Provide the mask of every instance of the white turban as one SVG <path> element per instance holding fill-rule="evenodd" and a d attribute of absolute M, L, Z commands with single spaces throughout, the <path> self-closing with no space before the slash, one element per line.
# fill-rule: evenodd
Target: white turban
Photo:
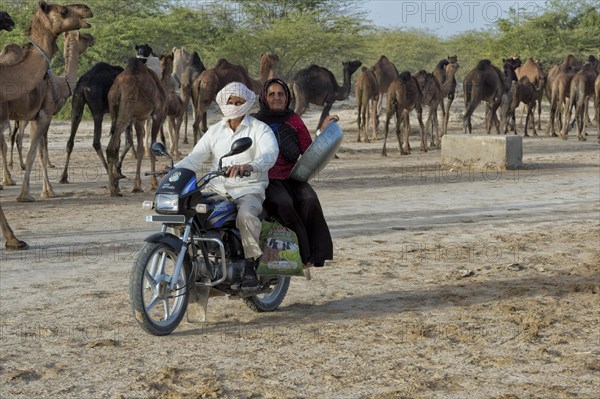
<path fill-rule="evenodd" d="M 254 104 L 256 99 L 256 94 L 241 82 L 233 82 L 228 84 L 221 90 L 217 93 L 216 100 L 226 120 L 236 119 L 245 115 L 248 113 Z M 243 98 L 247 101 L 243 104 L 238 106 L 231 104 L 228 105 L 227 102 L 232 95 Z"/>

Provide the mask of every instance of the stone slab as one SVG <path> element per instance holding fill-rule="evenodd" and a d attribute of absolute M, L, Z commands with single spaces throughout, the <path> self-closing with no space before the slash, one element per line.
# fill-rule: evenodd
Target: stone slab
<path fill-rule="evenodd" d="M 441 160 L 441 164 L 458 164 L 469 165 L 475 167 L 488 168 L 492 166 L 496 169 L 516 169 L 524 167 L 523 158 L 522 136 L 474 135 L 444 135 L 442 139 Z"/>

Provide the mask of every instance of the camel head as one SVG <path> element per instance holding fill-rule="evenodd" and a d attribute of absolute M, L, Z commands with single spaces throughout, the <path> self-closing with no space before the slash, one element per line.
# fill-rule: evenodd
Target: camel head
<path fill-rule="evenodd" d="M 170 53 L 166 53 L 161 55 L 159 59 L 160 59 L 160 68 L 162 72 L 163 76 L 166 72 L 166 74 L 172 74 L 174 65 L 174 54 L 175 53 L 171 52 Z"/>
<path fill-rule="evenodd" d="M 457 64 L 458 63 L 458 59 L 457 55 L 453 55 L 453 56 L 448 55 L 447 58 L 448 62 L 451 63 Z"/>
<path fill-rule="evenodd" d="M 135 45 L 136 55 L 136 57 L 141 59 L 146 60 L 151 56 L 156 56 L 151 48 L 147 43 L 140 45 Z"/>
<path fill-rule="evenodd" d="M 8 13 L 4 11 L 0 11 L 0 30 L 12 31 L 15 25 L 14 21 Z"/>
<path fill-rule="evenodd" d="M 362 65 L 361 61 L 357 60 L 352 60 L 354 61 L 344 61 L 343 64 L 344 71 L 346 71 L 347 70 L 350 74 L 351 75 Z"/>
<path fill-rule="evenodd" d="M 87 48 L 92 47 L 95 43 L 95 39 L 91 34 L 81 33 L 78 31 L 73 31 L 69 32 L 64 33 L 65 40 L 64 44 L 65 50 L 75 47 L 78 54 L 82 54 Z"/>
<path fill-rule="evenodd" d="M 27 34 L 30 36 L 37 27 L 37 23 L 41 24 L 41 29 L 47 31 L 56 36 L 64 32 L 85 28 L 89 28 L 92 26 L 84 19 L 94 17 L 91 9 L 86 5 L 82 4 L 60 5 L 48 3 L 42 0 L 39 3 L 38 9 L 27 29 Z"/>

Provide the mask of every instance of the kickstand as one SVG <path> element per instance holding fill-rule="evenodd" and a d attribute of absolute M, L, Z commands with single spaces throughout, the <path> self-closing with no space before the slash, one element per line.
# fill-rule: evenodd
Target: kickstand
<path fill-rule="evenodd" d="M 200 285 L 202 286 L 197 286 L 192 289 L 189 294 L 187 312 L 187 319 L 189 323 L 193 323 L 206 322 L 207 318 L 207 312 L 208 300 L 210 295 L 211 287 L 204 285 Z"/>

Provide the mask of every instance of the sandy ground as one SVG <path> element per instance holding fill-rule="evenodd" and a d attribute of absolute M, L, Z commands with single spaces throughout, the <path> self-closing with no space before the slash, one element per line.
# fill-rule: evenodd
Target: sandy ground
<path fill-rule="evenodd" d="M 207 324 L 182 323 L 172 335 L 160 338 L 143 333 L 129 310 L 128 282 L 131 265 L 146 236 L 158 230 L 159 225 L 146 223 L 140 203 L 153 197 L 144 178 L 145 194 L 131 194 L 132 180 L 122 180 L 123 198 L 109 198 L 106 186 L 107 178 L 91 145 L 91 124 L 85 124 L 79 132 L 68 185 L 56 184 L 62 170 L 69 123 L 56 121 L 51 128 L 50 157 L 57 168 L 50 171 L 57 198 L 40 199 L 41 180 L 38 168 L 32 178 L 32 193 L 38 200 L 34 203 L 16 203 L 20 186 L 5 187 L 0 193 L 4 210 L 18 237 L 32 245 L 28 252 L 0 252 L 0 398 L 382 398 L 593 398 L 600 389 L 599 277 L 600 265 L 600 167 L 596 128 L 589 128 L 588 142 L 541 137 L 524 139 L 524 170 L 510 171 L 442 168 L 439 149 L 420 153 L 415 135 L 412 155 L 401 157 L 392 141 L 387 159 L 380 155 L 382 142 L 356 143 L 355 114 L 351 101 L 333 106 L 346 135 L 338 156 L 314 182 L 334 238 L 335 260 L 322 269 L 312 269 L 313 280 L 294 279 L 281 309 L 273 313 L 254 313 L 239 301 L 211 299 Z M 304 118 L 313 129 L 321 109 L 314 106 Z M 460 100 L 450 133 L 459 134 Z M 127 159 L 126 174 L 132 176 L 133 160 Z M 21 172 L 14 168 L 14 179 L 20 183 Z M 481 129 L 481 114 L 475 126 Z"/>

